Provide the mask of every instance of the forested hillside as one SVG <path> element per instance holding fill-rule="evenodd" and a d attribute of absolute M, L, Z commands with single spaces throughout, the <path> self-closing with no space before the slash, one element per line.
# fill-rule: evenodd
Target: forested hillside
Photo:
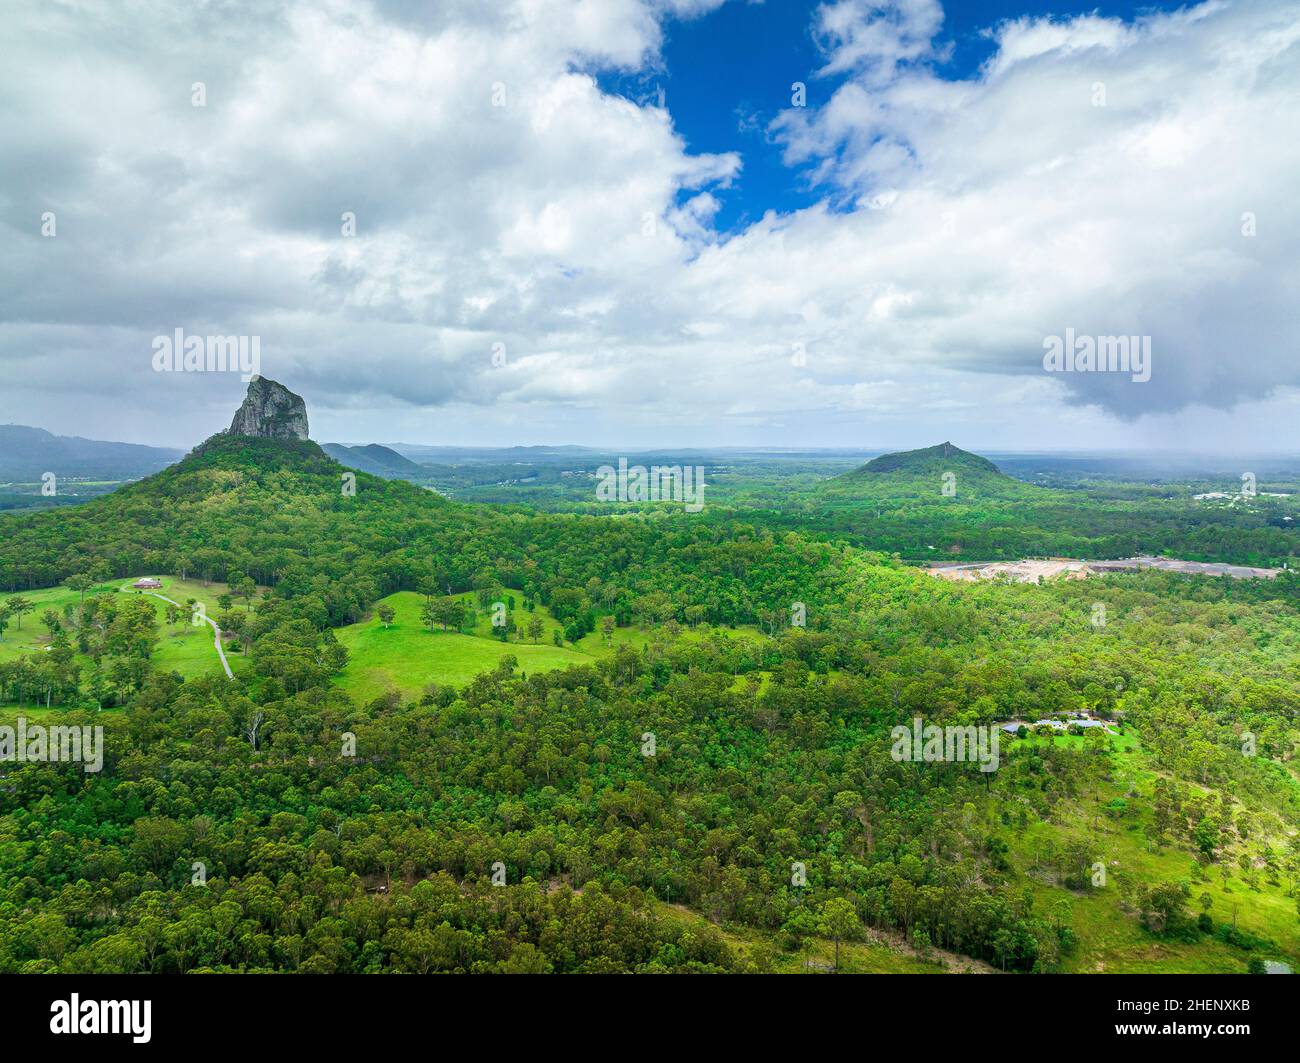
<path fill-rule="evenodd" d="M 1098 560 L 1161 553 L 1189 560 L 1269 567 L 1295 566 L 1300 555 L 1300 500 L 1294 468 L 1287 460 L 1260 458 L 1256 493 L 1241 496 L 1241 473 L 1224 470 L 1226 459 L 1210 468 L 1176 462 L 1128 463 L 1120 459 L 1000 458 L 1001 466 L 947 443 L 914 451 L 883 455 L 858 465 L 839 452 L 820 454 L 647 453 L 633 456 L 644 467 L 692 464 L 704 469 L 707 506 L 778 534 L 793 530 L 806 537 L 842 541 L 916 562 L 939 560 L 989 561 L 1051 555 Z M 423 466 L 425 475 L 413 478 L 457 499 L 549 511 L 608 515 L 609 507 L 595 499 L 596 469 L 618 457 L 595 453 L 497 463 L 481 461 Z"/>
<path fill-rule="evenodd" d="M 963 956 L 993 971 L 1245 969 L 1265 958 L 1299 959 L 1300 797 L 1295 772 L 1300 583 L 1288 573 L 1271 582 L 1202 580 L 1153 571 L 1071 583 L 951 585 L 858 547 L 771 528 L 729 512 L 647 508 L 615 516 L 546 514 L 453 503 L 415 485 L 357 474 L 355 495 L 342 491 L 344 469 L 309 442 L 216 437 L 173 468 L 71 511 L 0 519 L 0 637 L 44 631 L 34 653 L 0 657 L 4 717 L 102 724 L 107 748 L 102 773 L 51 763 L 0 764 L 0 971 L 706 971 L 795 969 L 806 960 L 875 969 L 949 966 Z M 340 678 L 351 665 L 338 627 L 397 625 L 416 648 L 445 636 L 533 644 L 544 629 L 558 651 L 587 647 L 592 663 L 530 672 L 509 652 L 477 677 L 355 700 Z M 237 675 L 183 673 L 160 660 L 158 611 L 121 585 L 146 573 L 209 584 Z M 1000 764 L 899 762 L 890 729 L 919 719 L 957 725 L 1028 721 L 1003 737 Z M 44 615 L 20 607 L 25 594 L 64 583 L 73 593 Z M 454 599 L 467 592 L 485 614 L 501 601 L 510 623 L 486 629 Z M 398 591 L 419 596 L 421 619 L 379 605 Z M 1082 713 L 1108 727 L 1070 725 Z"/>

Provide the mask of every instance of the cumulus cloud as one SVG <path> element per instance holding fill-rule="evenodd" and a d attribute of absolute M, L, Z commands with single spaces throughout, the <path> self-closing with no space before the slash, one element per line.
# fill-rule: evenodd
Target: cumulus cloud
<path fill-rule="evenodd" d="M 870 244 L 870 274 L 908 297 L 908 312 L 890 340 L 949 366 L 1003 374 L 1032 373 L 1041 360 L 1043 339 L 1069 328 L 1086 335 L 1150 335 L 1153 346 L 1153 379 L 1142 385 L 1116 374 L 1072 374 L 1056 378 L 1071 397 L 1131 417 L 1203 403 L 1215 407 L 1263 397 L 1280 384 L 1296 384 L 1296 345 L 1287 310 L 1300 279 L 1292 252 L 1300 216 L 1286 190 L 1300 172 L 1295 138 L 1278 135 L 1300 111 L 1300 14 L 1285 5 L 1213 3 L 1127 22 L 1090 16 L 1072 20 L 1019 19 L 990 30 L 997 48 L 976 79 L 945 81 L 929 68 L 909 68 L 882 86 L 850 78 L 819 111 L 787 111 L 774 125 L 792 163 L 810 163 L 825 184 L 855 198 L 852 218 Z"/>
<path fill-rule="evenodd" d="M 874 81 L 885 81 L 894 76 L 904 63 L 937 56 L 934 39 L 943 21 L 943 10 L 938 0 L 839 0 L 818 7 L 814 22 L 814 34 L 830 57 L 820 73 L 824 75 L 853 71 Z"/>
<path fill-rule="evenodd" d="M 307 395 L 318 438 L 452 442 L 925 442 L 930 433 L 1026 447 L 1085 441 L 1101 427 L 1261 401 L 1300 381 L 1289 319 L 1298 280 L 1295 262 L 1299 13 L 1284 3 L 1216 3 L 1135 20 L 1021 18 L 989 28 L 992 56 L 970 79 L 945 78 L 939 3 L 845 0 L 816 9 L 810 28 L 825 57 L 815 74 L 836 86 L 824 106 L 781 113 L 768 132 L 824 198 L 815 208 L 767 216 L 724 238 L 713 221 L 744 163 L 740 153 L 692 154 L 662 103 L 631 101 L 602 91 L 596 74 L 659 64 L 666 19 L 704 16 L 721 0 L 517 0 L 514 4 L 355 2 L 113 6 L 32 0 L 12 13 L 0 89 L 7 118 L 0 131 L 0 372 L 7 383 L 0 418 L 157 442 L 191 442 L 224 423 L 243 386 L 236 380 L 152 373 L 150 338 L 164 332 L 260 335 L 264 372 Z M 1079 333 L 1152 336 L 1154 366 L 1149 384 L 1110 374 L 1044 374 L 1042 340 L 1069 328 Z M 57 237 L 41 236 L 43 213 L 57 217 Z"/>

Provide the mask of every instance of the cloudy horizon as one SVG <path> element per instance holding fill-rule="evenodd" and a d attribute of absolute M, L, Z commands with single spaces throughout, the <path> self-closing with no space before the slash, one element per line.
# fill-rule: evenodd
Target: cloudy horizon
<path fill-rule="evenodd" d="M 723 0 L 522 0 L 512 3 L 286 2 L 195 5 L 21 2 L 13 8 L 0 83 L 0 223 L 5 239 L 0 307 L 0 420 L 72 435 L 186 448 L 227 425 L 246 388 L 237 373 L 156 372 L 155 336 L 258 336 L 262 373 L 305 397 L 314 439 L 345 443 L 908 449 L 950 439 L 968 450 L 1283 451 L 1300 409 L 1300 363 L 1292 320 L 1298 299 L 1300 8 L 1273 0 L 1150 8 L 996 3 L 988 14 L 936 0 L 853 0 L 778 6 Z M 1045 370 L 1045 345 L 1064 335 L 1149 342 L 1149 373 Z M 781 42 L 778 52 L 748 63 L 758 40 Z"/>

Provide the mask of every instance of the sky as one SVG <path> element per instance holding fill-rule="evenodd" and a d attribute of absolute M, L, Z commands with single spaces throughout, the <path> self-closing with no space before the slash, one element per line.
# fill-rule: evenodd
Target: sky
<path fill-rule="evenodd" d="M 243 337 L 260 351 L 260 372 L 304 396 L 318 441 L 484 445 L 918 447 L 949 439 L 970 450 L 1299 451 L 1300 390 L 1296 308 L 1300 303 L 1300 5 L 1273 0 L 1218 0 L 1182 5 L 745 0 L 347 0 L 173 3 L 17 0 L 0 52 L 0 420 L 96 438 L 188 447 L 227 425 L 247 386 L 236 371 L 159 371 L 160 337 Z M 1141 361 L 1088 370 L 1087 350 L 1121 351 L 1106 338 L 1119 336 Z M 1055 343 L 1085 359 L 1049 359 Z"/>

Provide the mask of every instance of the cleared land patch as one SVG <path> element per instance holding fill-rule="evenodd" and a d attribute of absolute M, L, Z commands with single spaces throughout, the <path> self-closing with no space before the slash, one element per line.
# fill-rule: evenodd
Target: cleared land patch
<path fill-rule="evenodd" d="M 506 656 L 514 656 L 522 673 L 532 673 L 592 663 L 596 659 L 587 653 L 542 642 L 502 642 L 491 635 L 490 613 L 481 610 L 472 635 L 455 631 L 431 630 L 420 619 L 425 597 L 415 592 L 402 591 L 381 599 L 368 619 L 336 630 L 336 636 L 349 652 L 349 663 L 334 680 L 359 701 L 368 701 L 393 689 L 407 697 L 416 697 L 431 683 L 456 686 L 465 684 L 483 672 L 493 670 Z M 395 611 L 392 623 L 385 627 L 378 619 L 378 605 L 387 605 Z M 547 612 L 542 619 L 549 622 L 544 639 L 558 626 Z M 516 608 L 519 618 L 532 615 Z M 538 604 L 536 611 L 541 614 L 545 608 Z"/>
<path fill-rule="evenodd" d="M 155 597 L 144 595 L 155 607 L 158 625 L 158 640 L 151 659 L 153 667 L 165 671 L 175 671 L 185 679 L 224 674 L 213 644 L 212 628 L 206 624 L 194 626 L 187 615 L 179 624 L 166 624 L 166 603 Z M 64 607 L 78 605 L 83 597 L 79 592 L 60 586 L 0 596 L 0 601 L 22 596 L 36 607 L 23 617 L 19 628 L 17 618 L 12 618 L 0 644 L 0 663 L 42 651 L 49 645 L 49 634 L 39 618 L 47 610 L 53 610 L 62 620 Z M 160 593 L 183 604 L 190 599 L 201 602 L 209 615 L 214 618 L 220 613 L 219 598 L 229 590 L 225 584 L 208 584 L 162 576 Z M 113 580 L 87 590 L 86 596 L 142 593 L 129 588 L 132 580 Z M 227 643 L 227 658 L 236 676 L 249 669 L 248 659 Z M 75 659 L 84 674 L 93 666 L 93 660 L 78 653 Z M 243 610 L 244 604 L 236 599 L 235 610 Z"/>

